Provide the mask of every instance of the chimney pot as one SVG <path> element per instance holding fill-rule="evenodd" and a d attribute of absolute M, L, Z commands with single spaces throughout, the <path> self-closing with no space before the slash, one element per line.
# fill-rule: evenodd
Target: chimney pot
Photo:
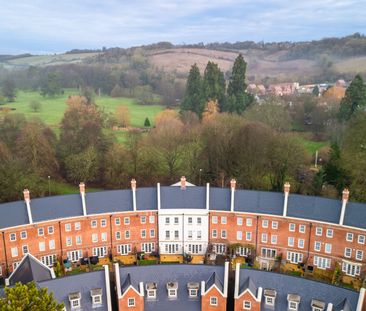
<path fill-rule="evenodd" d="M 85 185 L 82 181 L 79 185 L 80 192 L 81 194 L 85 194 Z"/>
<path fill-rule="evenodd" d="M 345 188 L 342 193 L 342 200 L 344 201 L 348 201 L 349 199 L 349 190 L 346 188 Z"/>
<path fill-rule="evenodd" d="M 182 176 L 181 179 L 181 189 L 184 190 L 186 189 L 186 180 L 185 176 Z"/>
<path fill-rule="evenodd" d="M 236 188 L 236 180 L 235 179 L 231 179 L 230 184 L 231 185 L 231 189 L 235 190 Z"/>
<path fill-rule="evenodd" d="M 136 186 L 137 184 L 135 179 L 132 179 L 131 182 L 131 188 L 132 190 L 136 190 Z"/>
<path fill-rule="evenodd" d="M 31 201 L 30 200 L 30 193 L 28 189 L 24 189 L 23 193 L 24 197 L 24 200 L 27 202 Z"/>
<path fill-rule="evenodd" d="M 284 185 L 284 191 L 285 193 L 289 193 L 290 191 L 290 183 L 288 182 L 287 181 Z"/>

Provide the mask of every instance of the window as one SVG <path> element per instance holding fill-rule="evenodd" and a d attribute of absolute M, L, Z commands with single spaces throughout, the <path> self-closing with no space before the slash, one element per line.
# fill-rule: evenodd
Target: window
<path fill-rule="evenodd" d="M 80 306 L 80 298 L 76 299 L 70 299 L 70 302 L 71 310 L 78 309 Z M 80 296 L 80 293 L 79 294 Z"/>
<path fill-rule="evenodd" d="M 201 217 L 197 217 L 197 225 L 201 225 L 202 223 L 202 218 Z"/>
<path fill-rule="evenodd" d="M 107 222 L 106 219 L 102 219 L 100 220 L 101 226 L 102 227 L 106 227 L 107 226 Z"/>
<path fill-rule="evenodd" d="M 236 236 L 237 240 L 242 240 L 242 231 L 237 231 L 237 235 Z"/>
<path fill-rule="evenodd" d="M 188 233 L 188 239 L 192 239 L 193 235 L 193 234 L 192 230 L 189 230 Z"/>
<path fill-rule="evenodd" d="M 127 230 L 125 232 L 125 239 L 130 239 L 130 232 L 131 231 Z"/>
<path fill-rule="evenodd" d="M 154 251 L 155 251 L 155 243 L 142 243 L 141 245 L 141 249 L 143 252 L 150 253 Z"/>
<path fill-rule="evenodd" d="M 212 238 L 217 238 L 217 231 L 218 230 L 214 229 L 212 231 Z"/>
<path fill-rule="evenodd" d="M 328 228 L 326 231 L 326 237 L 329 238 L 333 238 L 333 229 Z"/>
<path fill-rule="evenodd" d="M 243 218 L 239 217 L 237 219 L 237 225 L 240 225 L 240 227 L 243 223 Z"/>
<path fill-rule="evenodd" d="M 98 305 L 100 305 L 102 302 L 102 295 L 100 294 L 98 295 L 93 295 L 92 298 L 93 306 Z"/>
<path fill-rule="evenodd" d="M 179 218 L 178 217 L 174 217 L 174 224 L 178 225 L 179 223 Z"/>
<path fill-rule="evenodd" d="M 251 232 L 246 232 L 246 241 L 251 241 L 251 236 L 252 236 Z"/>
<path fill-rule="evenodd" d="M 120 225 L 120 218 L 118 217 L 119 218 L 115 218 L 115 225 L 118 226 Z"/>
<path fill-rule="evenodd" d="M 201 239 L 202 237 L 202 232 L 201 231 L 197 231 L 197 239 Z"/>
<path fill-rule="evenodd" d="M 116 231 L 115 236 L 116 240 L 120 240 L 121 238 L 121 232 L 120 231 Z"/>
<path fill-rule="evenodd" d="M 49 226 L 48 229 L 48 234 L 53 234 L 54 232 L 54 227 L 53 226 Z"/>
<path fill-rule="evenodd" d="M 287 254 L 287 260 L 291 262 L 292 263 L 298 264 L 298 263 L 302 262 L 303 258 L 303 254 L 301 253 L 292 252 L 288 251 Z"/>
<path fill-rule="evenodd" d="M 78 235 L 80 236 L 76 236 L 76 245 L 81 245 L 82 243 L 82 236 Z"/>
<path fill-rule="evenodd" d="M 51 250 L 55 249 L 55 240 L 49 240 L 49 249 Z"/>
<path fill-rule="evenodd" d="M 303 239 L 298 239 L 298 248 L 304 248 L 304 244 L 305 240 Z"/>
<path fill-rule="evenodd" d="M 346 236 L 346 241 L 351 242 L 353 242 L 353 233 L 347 233 Z"/>
<path fill-rule="evenodd" d="M 107 233 L 101 233 L 101 241 L 105 242 L 106 240 L 107 242 Z"/>
<path fill-rule="evenodd" d="M 44 228 L 38 228 L 38 236 L 44 236 Z"/>
<path fill-rule="evenodd" d="M 294 245 L 294 237 L 288 237 L 288 245 L 289 247 L 293 247 Z"/>
<path fill-rule="evenodd" d="M 218 216 L 212 216 L 212 222 L 213 224 L 217 224 L 218 222 Z"/>
<path fill-rule="evenodd" d="M 94 233 L 93 235 L 92 233 L 92 242 L 94 243 L 98 242 L 98 234 Z"/>
<path fill-rule="evenodd" d="M 28 253 L 28 246 L 27 245 L 23 245 L 22 248 L 23 255 L 24 255 Z"/>
<path fill-rule="evenodd" d="M 107 249 L 106 246 L 101 246 L 103 247 L 96 247 L 92 249 L 93 256 L 98 256 L 99 258 L 101 257 L 105 257 L 107 253 Z"/>
<path fill-rule="evenodd" d="M 220 254 L 226 254 L 227 248 L 225 244 L 213 244 L 213 253 Z"/>
<path fill-rule="evenodd" d="M 169 289 L 168 292 L 168 296 L 171 297 L 176 297 L 177 295 L 177 290 L 175 289 Z"/>
<path fill-rule="evenodd" d="M 314 246 L 314 250 L 316 251 L 320 251 L 321 249 L 321 243 L 317 241 L 315 241 Z"/>
<path fill-rule="evenodd" d="M 141 232 L 141 238 L 146 238 L 146 229 L 142 229 Z"/>
<path fill-rule="evenodd" d="M 299 232 L 301 233 L 305 233 L 306 229 L 306 226 L 302 224 L 300 225 L 299 226 Z"/>
<path fill-rule="evenodd" d="M 17 257 L 18 255 L 18 251 L 17 247 L 13 247 L 12 249 L 11 247 L 11 253 L 12 257 Z"/>
<path fill-rule="evenodd" d="M 74 225 L 74 229 L 77 231 L 81 229 L 81 225 L 80 222 L 75 222 Z"/>
<path fill-rule="evenodd" d="M 298 304 L 298 303 L 294 301 L 290 301 L 289 300 L 288 305 L 289 310 L 297 310 Z"/>
<path fill-rule="evenodd" d="M 21 231 L 20 234 L 21 239 L 27 239 L 27 232 L 25 231 Z"/>
<path fill-rule="evenodd" d="M 247 247 L 245 247 L 239 246 L 241 247 L 236 248 L 236 254 L 242 256 L 246 257 L 247 256 L 251 254 L 251 249 Z"/>
<path fill-rule="evenodd" d="M 165 224 L 168 225 L 170 224 L 170 219 L 171 218 L 167 217 L 165 219 Z"/>
<path fill-rule="evenodd" d="M 56 255 L 45 255 L 47 256 L 42 256 L 41 258 L 41 262 L 45 265 L 49 267 L 52 267 L 56 261 L 57 260 Z"/>
<path fill-rule="evenodd" d="M 243 304 L 243 308 L 247 310 L 250 310 L 251 308 L 251 302 L 249 301 L 244 301 Z"/>
<path fill-rule="evenodd" d="M 81 250 L 73 250 L 75 251 L 71 251 L 67 252 L 67 257 L 70 261 L 75 262 L 77 262 L 83 255 L 83 254 Z"/>
<path fill-rule="evenodd" d="M 296 225 L 293 223 L 289 223 L 289 230 L 290 232 L 294 232 L 296 229 Z"/>
<path fill-rule="evenodd" d="M 325 269 L 330 268 L 331 264 L 331 260 L 328 258 L 318 257 L 320 256 L 314 256 L 314 266 L 315 266 L 320 269 Z"/>
<path fill-rule="evenodd" d="M 71 230 L 71 225 L 72 224 L 69 223 L 65 224 L 65 230 L 66 232 L 70 232 Z"/>
<path fill-rule="evenodd" d="M 140 218 L 140 222 L 141 224 L 145 224 L 146 222 L 146 216 L 141 216 Z"/>
<path fill-rule="evenodd" d="M 352 276 L 360 275 L 361 266 L 358 264 L 353 264 L 349 262 L 343 262 L 342 265 L 342 272 L 345 272 L 347 275 Z"/>
<path fill-rule="evenodd" d="M 278 229 L 278 221 L 272 221 L 272 229 Z"/>
<path fill-rule="evenodd" d="M 227 224 L 227 217 L 225 216 L 221 216 L 221 224 Z"/>
<path fill-rule="evenodd" d="M 275 303 L 276 291 L 273 290 L 265 290 L 265 304 L 269 306 L 274 306 Z M 267 291 L 273 292 L 270 295 L 272 296 L 268 296 L 267 297 L 266 292 Z"/>
<path fill-rule="evenodd" d="M 192 224 L 193 222 L 193 221 L 192 217 L 188 217 L 188 224 Z"/>
<path fill-rule="evenodd" d="M 128 307 L 135 307 L 135 298 L 128 298 Z"/>
<path fill-rule="evenodd" d="M 252 226 L 252 218 L 247 218 L 246 221 L 246 226 Z"/>
<path fill-rule="evenodd" d="M 322 236 L 322 227 L 316 227 L 316 233 L 315 231 L 316 236 Z"/>
<path fill-rule="evenodd" d="M 166 239 L 170 239 L 170 231 L 166 231 L 165 233 L 165 237 Z"/>
<path fill-rule="evenodd" d="M 155 236 L 155 229 L 150 229 L 150 238 L 154 238 Z"/>
<path fill-rule="evenodd" d="M 97 228 L 97 221 L 96 220 L 92 220 L 91 223 L 91 227 L 93 228 Z"/>
<path fill-rule="evenodd" d="M 356 250 L 356 260 L 362 261 L 363 257 L 363 251 L 361 250 Z"/>
<path fill-rule="evenodd" d="M 16 233 L 11 233 L 9 239 L 10 237 L 10 241 L 16 241 Z"/>
<path fill-rule="evenodd" d="M 332 250 L 332 244 L 329 243 L 325 243 L 325 251 L 324 249 L 325 253 L 326 253 L 330 254 Z"/>
<path fill-rule="evenodd" d="M 217 306 L 218 305 L 218 301 L 217 297 L 213 296 L 211 297 L 210 298 L 210 305 Z"/>
<path fill-rule="evenodd" d="M 227 238 L 227 231 L 225 230 L 221 230 L 221 238 Z"/>
<path fill-rule="evenodd" d="M 155 223 L 155 217 L 156 216 L 152 215 L 150 216 L 149 217 L 149 223 L 151 224 Z"/>
<path fill-rule="evenodd" d="M 198 289 L 189 289 L 189 297 L 197 297 L 198 295 Z"/>
<path fill-rule="evenodd" d="M 262 228 L 268 228 L 268 220 L 262 220 Z"/>
<path fill-rule="evenodd" d="M 277 240 L 277 235 L 271 235 L 271 244 L 277 244 L 278 238 Z"/>
<path fill-rule="evenodd" d="M 345 248 L 344 255 L 344 257 L 349 258 L 352 256 L 352 249 L 350 248 Z"/>
<path fill-rule="evenodd" d="M 66 246 L 72 246 L 72 237 L 66 237 Z"/>
<path fill-rule="evenodd" d="M 148 289 L 147 292 L 147 298 L 150 299 L 155 299 L 156 297 L 156 289 Z"/>
<path fill-rule="evenodd" d="M 174 232 L 174 237 L 175 239 L 179 239 L 179 232 L 180 231 L 176 230 Z"/>
<path fill-rule="evenodd" d="M 125 225 L 129 225 L 130 223 L 130 218 L 128 217 L 124 217 L 124 223 Z"/>
<path fill-rule="evenodd" d="M 171 254 L 177 253 L 179 249 L 179 248 L 178 244 L 166 244 L 165 247 L 165 252 Z"/>
<path fill-rule="evenodd" d="M 262 233 L 261 238 L 261 242 L 263 243 L 267 243 L 268 239 L 268 235 L 266 233 Z"/>
<path fill-rule="evenodd" d="M 361 244 L 365 244 L 365 235 L 358 235 L 358 243 Z"/>
<path fill-rule="evenodd" d="M 131 245 L 129 244 L 121 244 L 117 246 L 117 252 L 122 255 L 126 255 L 130 253 L 131 251 Z"/>
<path fill-rule="evenodd" d="M 262 248 L 261 251 L 261 256 L 267 258 L 275 258 L 276 256 L 276 250 L 274 249 L 266 248 Z"/>

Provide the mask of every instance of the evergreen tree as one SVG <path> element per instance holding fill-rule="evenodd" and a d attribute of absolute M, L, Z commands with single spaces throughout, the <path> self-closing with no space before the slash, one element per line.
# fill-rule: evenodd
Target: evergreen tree
<path fill-rule="evenodd" d="M 366 107 L 366 87 L 361 76 L 357 74 L 347 89 L 344 98 L 341 100 L 339 114 L 339 118 L 344 121 L 349 120 L 354 113 L 358 110 L 364 110 Z"/>
<path fill-rule="evenodd" d="M 51 97 L 62 94 L 63 92 L 59 75 L 56 73 L 49 73 L 46 80 L 43 83 L 41 87 L 41 95 L 45 97 L 45 96 L 49 96 Z"/>
<path fill-rule="evenodd" d="M 228 87 L 228 101 L 225 107 L 224 111 L 235 112 L 241 114 L 250 106 L 253 101 L 253 96 L 247 93 L 246 92 L 247 85 L 246 85 L 245 81 L 246 67 L 247 65 L 243 58 L 241 54 L 239 54 L 234 63 L 231 76 Z"/>
<path fill-rule="evenodd" d="M 217 99 L 219 105 L 220 111 L 223 111 L 225 104 L 225 91 L 226 87 L 225 82 L 224 75 L 218 66 L 218 65 L 210 61 L 209 61 L 205 69 L 203 81 L 203 85 L 204 103 L 206 103 L 209 101 L 216 101 Z"/>
<path fill-rule="evenodd" d="M 16 97 L 16 87 L 14 81 L 10 79 L 6 79 L 3 83 L 2 88 L 2 94 L 6 99 L 9 102 L 14 102 Z"/>
<path fill-rule="evenodd" d="M 318 85 L 317 85 L 313 88 L 312 93 L 313 95 L 317 97 L 319 96 L 320 92 Z"/>
<path fill-rule="evenodd" d="M 147 116 L 144 122 L 144 127 L 150 127 L 151 125 L 150 121 L 148 117 Z"/>
<path fill-rule="evenodd" d="M 196 113 L 200 118 L 204 108 L 203 94 L 202 91 L 202 78 L 198 66 L 195 64 L 191 67 L 187 81 L 186 89 L 185 94 L 183 100 L 181 104 L 181 111 L 192 111 Z"/>

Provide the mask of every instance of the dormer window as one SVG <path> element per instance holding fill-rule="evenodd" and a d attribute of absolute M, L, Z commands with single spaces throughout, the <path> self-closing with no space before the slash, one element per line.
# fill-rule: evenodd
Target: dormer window
<path fill-rule="evenodd" d="M 218 304 L 218 298 L 214 296 L 210 297 L 210 305 L 215 306 L 219 305 Z"/>
<path fill-rule="evenodd" d="M 100 288 L 96 288 L 98 289 L 92 289 L 90 292 L 90 293 L 92 300 L 93 307 L 96 306 L 98 306 L 102 304 L 102 289 Z"/>
<path fill-rule="evenodd" d="M 265 304 L 268 306 L 274 306 L 275 304 L 276 294 L 277 294 L 275 290 L 273 289 L 266 289 L 264 290 Z"/>
<path fill-rule="evenodd" d="M 300 302 L 301 297 L 299 295 L 295 294 L 288 294 L 287 297 L 288 305 L 288 309 L 291 310 L 297 311 L 298 310 L 298 306 Z"/>
<path fill-rule="evenodd" d="M 70 293 L 69 296 L 70 306 L 71 310 L 75 310 L 80 309 L 81 305 L 80 301 L 81 299 L 81 294 L 80 292 L 76 292 L 74 293 Z"/>
<path fill-rule="evenodd" d="M 168 282 L 166 286 L 167 287 L 168 295 L 169 298 L 175 298 L 177 297 L 178 283 L 176 282 Z"/>
<path fill-rule="evenodd" d="M 148 283 L 146 284 L 147 298 L 150 299 L 156 299 L 157 283 L 151 282 L 152 283 Z"/>
<path fill-rule="evenodd" d="M 188 281 L 187 286 L 189 292 L 189 296 L 190 298 L 194 298 L 198 296 L 199 284 L 198 282 L 189 282 Z"/>
<path fill-rule="evenodd" d="M 312 311 L 324 311 L 325 309 L 325 302 L 320 300 L 314 299 L 312 299 L 311 303 Z"/>

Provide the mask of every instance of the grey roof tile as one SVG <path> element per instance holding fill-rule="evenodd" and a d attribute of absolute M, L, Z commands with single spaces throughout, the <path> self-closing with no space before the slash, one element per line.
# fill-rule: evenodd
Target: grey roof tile
<path fill-rule="evenodd" d="M 346 210 L 344 221 L 344 224 L 350 226 L 366 229 L 366 204 L 360 203 L 349 202 L 347 205 Z"/>
<path fill-rule="evenodd" d="M 352 308 L 351 304 L 347 298 L 346 297 L 343 301 L 336 306 L 334 306 L 334 310 L 337 311 L 354 311 L 356 310 Z"/>
<path fill-rule="evenodd" d="M 231 194 L 230 189 L 224 188 L 220 188 L 210 187 L 209 196 L 210 210 L 226 211 L 230 211 Z"/>
<path fill-rule="evenodd" d="M 326 304 L 331 303 L 336 306 L 343 302 L 345 298 L 347 299 L 353 311 L 356 309 L 358 298 L 358 292 L 324 283 L 293 276 L 258 270 L 250 269 L 241 269 L 240 274 L 240 280 L 239 287 L 246 282 L 250 277 L 256 285 L 256 286 L 264 288 L 275 289 L 277 293 L 275 305 L 275 308 L 266 306 L 263 299 L 261 310 L 268 311 L 280 311 L 287 310 L 287 293 L 299 294 L 301 297 L 301 301 L 299 307 L 299 311 L 307 311 L 311 309 L 311 300 L 316 299 L 324 301 Z"/>
<path fill-rule="evenodd" d="M 48 291 L 53 293 L 55 298 L 60 302 L 63 302 L 68 311 L 70 306 L 70 304 L 68 296 L 70 293 L 79 292 L 81 293 L 81 303 L 83 311 L 107 311 L 107 299 L 105 279 L 105 275 L 104 270 L 98 271 L 85 273 L 53 279 L 48 281 L 39 282 L 38 286 L 48 288 Z M 97 308 L 93 308 L 92 299 L 90 293 L 91 289 L 102 288 L 102 303 L 101 307 Z"/>
<path fill-rule="evenodd" d="M 28 216 L 25 203 L 24 201 L 16 201 L 18 202 L 13 202 L 0 204 L 0 229 L 26 224 L 30 223 L 29 222 Z"/>
<path fill-rule="evenodd" d="M 178 187 L 170 186 L 168 187 L 161 187 L 161 208 L 164 209 L 206 209 L 206 193 L 204 187 L 186 187 L 185 191 Z"/>
<path fill-rule="evenodd" d="M 136 193 L 137 210 L 157 210 L 157 189 L 155 188 L 137 188 Z"/>
<path fill-rule="evenodd" d="M 133 211 L 132 192 L 129 188 L 128 190 L 115 190 L 98 192 L 86 193 L 86 204 L 87 214 L 98 214 L 116 212 L 129 211 Z"/>
<path fill-rule="evenodd" d="M 255 296 L 256 296 L 257 290 L 257 288 L 251 277 L 247 277 L 247 278 L 244 282 L 243 281 L 241 285 L 240 283 L 239 291 L 239 295 L 247 289 L 249 289 L 251 293 Z"/>
<path fill-rule="evenodd" d="M 216 272 L 213 272 L 209 279 L 206 282 L 206 290 L 208 290 L 211 286 L 215 285 L 222 293 L 223 291 L 223 284 L 218 276 Z"/>

